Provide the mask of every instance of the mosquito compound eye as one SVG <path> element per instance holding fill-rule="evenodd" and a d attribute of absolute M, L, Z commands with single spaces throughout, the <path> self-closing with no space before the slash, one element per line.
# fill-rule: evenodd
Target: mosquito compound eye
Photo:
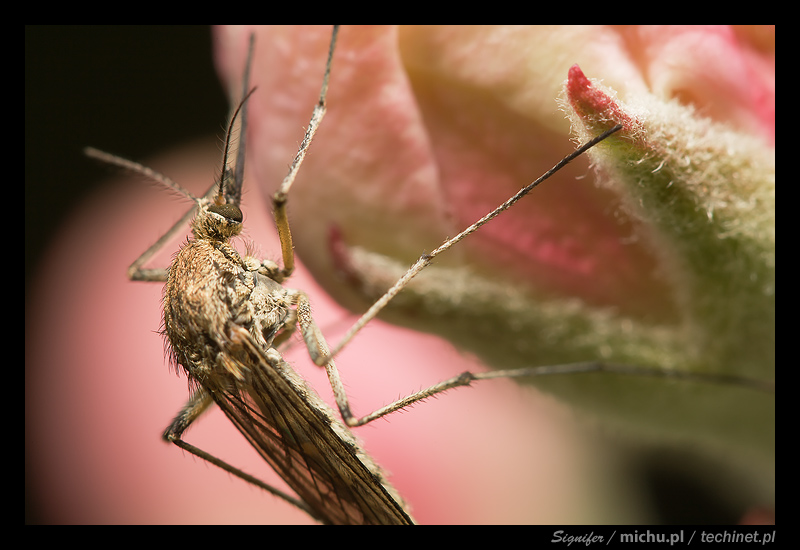
<path fill-rule="evenodd" d="M 226 204 L 222 205 L 211 205 L 208 207 L 208 211 L 218 214 L 235 223 L 242 223 L 243 219 L 243 215 L 241 210 L 238 206 L 231 204 Z"/>

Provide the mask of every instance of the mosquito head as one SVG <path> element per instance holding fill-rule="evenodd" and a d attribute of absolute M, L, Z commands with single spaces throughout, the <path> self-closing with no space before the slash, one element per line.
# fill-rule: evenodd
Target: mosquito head
<path fill-rule="evenodd" d="M 205 199 L 199 199 L 199 211 L 192 222 L 192 229 L 195 239 L 206 239 L 220 241 L 226 241 L 242 232 L 243 213 L 237 204 L 209 204 Z"/>
<path fill-rule="evenodd" d="M 221 174 L 216 185 L 217 191 L 212 198 L 196 199 L 198 204 L 198 212 L 191 224 L 195 239 L 208 239 L 218 241 L 226 241 L 242 232 L 243 215 L 240 207 L 244 170 L 245 145 L 247 114 L 247 101 L 256 88 L 248 89 L 250 69 L 255 40 L 255 36 L 251 34 L 242 88 L 244 95 L 232 115 L 227 128 Z M 235 168 L 229 166 L 235 123 L 240 118 L 241 122 L 238 134 L 238 151 L 236 155 Z"/>

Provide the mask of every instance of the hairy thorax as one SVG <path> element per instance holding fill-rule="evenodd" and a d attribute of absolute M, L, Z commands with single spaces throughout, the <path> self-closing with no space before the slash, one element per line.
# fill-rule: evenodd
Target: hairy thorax
<path fill-rule="evenodd" d="M 286 324 L 289 313 L 286 291 L 277 283 L 260 273 L 255 263 L 244 260 L 229 243 L 207 239 L 196 239 L 188 242 L 182 247 L 171 265 L 165 292 L 164 331 L 175 354 L 175 361 L 196 377 L 205 377 L 219 365 L 219 351 L 237 349 L 243 329 L 266 348 L 270 347 L 276 333 Z"/>

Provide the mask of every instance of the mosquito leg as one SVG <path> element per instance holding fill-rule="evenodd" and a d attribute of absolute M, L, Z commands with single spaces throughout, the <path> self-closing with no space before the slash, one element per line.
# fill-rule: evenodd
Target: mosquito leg
<path fill-rule="evenodd" d="M 296 320 L 310 356 L 315 363 L 327 357 L 328 361 L 324 364 L 337 406 L 344 422 L 351 427 L 360 426 L 435 395 L 454 388 L 470 385 L 473 381 L 503 377 L 530 377 L 551 374 L 570 374 L 578 372 L 587 372 L 610 371 L 628 374 L 632 368 L 621 366 L 616 368 L 600 363 L 585 363 L 491 372 L 476 374 L 465 372 L 401 399 L 360 418 L 354 416 L 350 407 L 348 398 L 334 361 L 330 358 L 328 345 L 311 314 L 310 303 L 306 294 L 298 290 L 291 290 L 290 296 L 296 307 Z"/>
<path fill-rule="evenodd" d="M 311 314 L 310 303 L 306 294 L 298 290 L 291 290 L 290 296 L 296 306 L 296 321 L 300 328 L 300 332 L 305 343 L 312 361 L 318 364 L 319 360 L 329 355 L 330 351 L 326 341 L 322 333 L 319 329 Z M 346 393 L 334 361 L 331 359 L 324 364 L 333 392 L 336 403 L 345 424 L 352 426 L 351 422 L 354 420 Z"/>
<path fill-rule="evenodd" d="M 334 348 L 332 352 L 316 361 L 317 365 L 322 365 L 342 350 L 356 334 L 370 321 L 418 274 L 431 263 L 434 258 L 450 248 L 508 209 L 532 190 L 573 160 L 614 133 L 622 129 L 622 125 L 616 125 L 590 140 L 565 157 L 536 180 L 519 191 L 513 196 L 488 214 L 465 229 L 454 237 L 447 240 L 438 247 L 429 253 L 423 254 L 394 285 L 385 292 L 353 325 Z"/>
<path fill-rule="evenodd" d="M 698 383 L 724 384 L 745 387 L 761 392 L 774 393 L 774 384 L 767 382 L 725 375 L 691 373 L 644 367 L 596 362 L 587 362 L 494 371 L 478 373 L 465 372 L 426 388 L 359 418 L 355 417 L 350 409 L 349 402 L 334 361 L 330 358 L 328 345 L 312 317 L 307 296 L 296 290 L 297 320 L 311 357 L 315 362 L 321 359 L 329 358 L 325 366 L 335 399 L 343 420 L 347 425 L 353 427 L 360 426 L 438 394 L 462 386 L 467 386 L 476 381 L 500 378 L 528 378 L 552 375 L 572 375 L 584 373 L 606 373 L 630 376 L 668 378 L 678 380 L 686 380 Z"/>
<path fill-rule="evenodd" d="M 213 404 L 213 399 L 202 387 L 192 394 L 189 400 L 182 408 L 165 431 L 161 437 L 166 441 L 172 442 L 179 440 L 184 431 L 204 412 Z"/>
<path fill-rule="evenodd" d="M 655 377 L 718 385 L 722 384 L 748 388 L 757 392 L 774 393 L 774 383 L 752 379 L 720 374 L 702 374 L 627 365 L 596 362 L 580 362 L 567 364 L 492 371 L 476 374 L 465 372 L 388 405 L 358 419 L 352 419 L 346 423 L 351 426 L 360 426 L 403 408 L 448 390 L 463 386 L 467 386 L 476 381 L 500 378 L 528 378 L 552 375 L 570 375 L 592 373 L 602 373 L 640 377 Z"/>
<path fill-rule="evenodd" d="M 160 238 L 152 245 L 138 258 L 132 263 L 128 269 L 128 278 L 133 281 L 166 282 L 167 278 L 167 268 L 148 269 L 142 268 L 154 255 L 173 239 L 178 232 L 185 229 L 197 210 L 197 204 L 190 209 Z M 217 190 L 216 184 L 213 184 L 205 194 L 203 198 L 207 199 L 214 195 Z"/>
<path fill-rule="evenodd" d="M 139 281 L 156 281 L 165 282 L 167 278 L 167 272 L 166 268 L 152 269 L 145 269 L 141 267 L 171 240 L 179 230 L 187 224 L 196 211 L 197 206 L 195 205 L 159 239 L 135 260 L 128 269 L 128 276 L 130 280 Z M 178 184 L 169 178 L 139 163 L 90 147 L 86 147 L 83 152 L 90 157 L 112 165 L 118 166 L 152 180 L 177 191 L 182 194 L 189 196 Z M 216 184 L 209 189 L 204 198 L 211 197 L 216 189 Z"/>
<path fill-rule="evenodd" d="M 320 520 L 314 512 L 302 501 L 278 489 L 271 486 L 249 474 L 206 452 L 188 443 L 181 439 L 183 432 L 210 406 L 215 402 L 205 389 L 199 388 L 176 416 L 162 436 L 164 440 L 172 443 L 187 452 L 212 464 L 249 483 L 260 488 L 298 508 L 315 519 Z"/>
<path fill-rule="evenodd" d="M 196 212 L 197 207 L 195 206 L 188 211 L 160 238 L 152 245 L 138 258 L 132 263 L 128 269 L 128 276 L 130 280 L 135 281 L 162 282 L 166 282 L 167 278 L 167 268 L 149 269 L 145 269 L 141 267 L 164 246 L 173 239 L 176 233 L 180 230 L 186 227 L 189 221 Z"/>
<path fill-rule="evenodd" d="M 360 426 L 438 394 L 457 387 L 468 386 L 475 381 L 498 378 L 509 378 L 532 377 L 547 375 L 585 373 L 607 371 L 615 372 L 615 366 L 596 362 L 588 362 L 553 366 L 547 366 L 500 371 L 493 371 L 475 374 L 467 371 L 422 390 L 381 408 L 360 418 L 352 420 L 348 425 L 355 426 Z M 619 366 L 624 373 L 625 366 Z"/>
<path fill-rule="evenodd" d="M 291 232 L 288 220 L 286 206 L 288 199 L 288 194 L 320 123 L 326 112 L 326 99 L 332 60 L 339 27 L 335 24 L 331 38 L 323 82 L 318 102 L 314 109 L 305 134 L 296 156 L 278 190 L 273 197 L 274 214 L 281 245 L 284 268 L 280 271 L 282 278 L 286 278 L 293 272 L 295 265 Z"/>

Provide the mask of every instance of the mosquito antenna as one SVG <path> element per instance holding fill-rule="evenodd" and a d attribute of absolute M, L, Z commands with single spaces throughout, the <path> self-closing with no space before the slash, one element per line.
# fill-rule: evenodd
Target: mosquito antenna
<path fill-rule="evenodd" d="M 244 116 L 244 112 L 243 108 L 247 100 L 257 88 L 253 88 L 245 95 L 243 100 L 237 107 L 232 117 L 226 132 L 226 138 L 223 159 L 223 172 L 219 180 L 218 200 L 224 196 L 224 202 L 228 204 L 239 204 L 241 196 L 241 187 L 243 180 L 242 174 L 244 166 L 244 135 L 246 120 L 242 118 L 241 131 L 241 135 L 239 145 L 239 152 L 237 156 L 237 164 L 233 174 L 234 184 L 232 188 L 226 184 L 231 176 L 230 170 L 228 168 L 228 159 L 230 152 L 233 129 L 237 117 L 241 112 Z"/>
<path fill-rule="evenodd" d="M 235 173 L 235 188 L 238 194 L 237 198 L 241 198 L 241 191 L 243 184 L 245 157 L 246 128 L 247 118 L 247 109 L 246 100 L 255 88 L 248 92 L 251 68 L 254 50 L 255 34 L 251 34 L 249 43 L 247 60 L 243 77 L 242 92 L 243 96 L 241 102 L 242 106 L 242 110 L 241 114 L 242 120 L 239 139 L 239 148 L 237 154 Z"/>
<path fill-rule="evenodd" d="M 141 164 L 110 153 L 105 152 L 92 147 L 84 147 L 84 154 L 89 157 L 111 165 L 117 166 L 135 173 L 158 183 L 171 190 L 175 191 L 192 200 L 197 201 L 197 198 L 170 178 L 152 169 Z"/>
<path fill-rule="evenodd" d="M 239 205 L 241 198 L 241 192 L 243 185 L 245 158 L 246 126 L 247 122 L 247 101 L 256 88 L 249 89 L 250 74 L 254 48 L 255 35 L 251 33 L 242 85 L 242 98 L 232 116 L 227 129 L 223 162 L 223 167 L 219 182 L 218 202 L 222 202 L 224 195 L 224 203 Z M 232 175 L 228 165 L 234 126 L 237 119 L 241 114 L 238 149 L 235 168 Z"/>

